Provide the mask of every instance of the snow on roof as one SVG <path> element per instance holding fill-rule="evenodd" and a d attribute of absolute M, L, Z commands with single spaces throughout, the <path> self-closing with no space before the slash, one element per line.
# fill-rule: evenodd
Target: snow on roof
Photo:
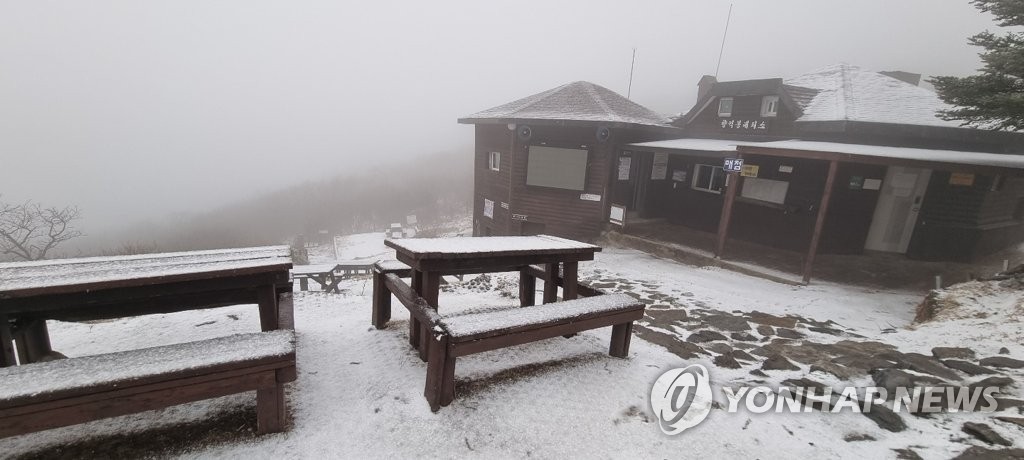
<path fill-rule="evenodd" d="M 735 152 L 737 141 L 733 140 L 710 139 L 694 138 L 684 138 L 682 139 L 676 139 L 648 142 L 629 144 L 630 147 L 643 148 L 652 148 L 703 151 L 724 152 Z"/>
<path fill-rule="evenodd" d="M 394 240 L 389 239 L 384 242 L 388 246 L 411 253 L 417 258 L 429 255 L 466 255 L 479 254 L 493 255 L 497 254 L 504 255 L 537 251 L 568 252 L 578 252 L 592 250 L 600 251 L 600 247 L 586 243 L 548 235 L 533 236 L 475 237 L 439 238 L 419 238 Z"/>
<path fill-rule="evenodd" d="M 859 156 L 880 157 L 916 161 L 947 163 L 1020 169 L 1024 169 L 1024 155 L 975 152 L 868 145 L 796 140 L 784 140 L 769 142 L 735 142 L 741 149 L 745 146 L 791 150 L 822 152 L 828 152 Z"/>
<path fill-rule="evenodd" d="M 291 264 L 288 246 L 263 247 L 108 257 L 96 257 L 8 263 L 0 263 L 0 292 L 7 291 L 104 282 L 127 279 L 137 279 L 286 264 Z"/>
<path fill-rule="evenodd" d="M 442 319 L 441 323 L 448 332 L 455 336 L 467 336 L 519 326 L 526 324 L 534 324 L 557 320 L 563 318 L 572 318 L 591 313 L 599 313 L 615 311 L 637 304 L 638 300 L 628 295 L 622 294 L 608 294 L 560 302 L 467 315 L 456 316 Z"/>
<path fill-rule="evenodd" d="M 799 76 L 784 80 L 785 85 L 816 90 L 817 94 L 803 107 L 803 115 L 796 120 L 801 122 L 842 120 L 866 122 L 956 127 L 960 126 L 959 122 L 943 120 L 937 116 L 937 111 L 953 108 L 941 100 L 935 92 L 880 73 L 866 70 L 847 64 L 836 64 Z"/>
<path fill-rule="evenodd" d="M 289 329 L 268 332 L 240 334 L 208 340 L 46 362 L 0 368 L 0 400 L 29 397 L 72 390 L 79 387 L 105 385 L 114 388 L 120 385 L 155 375 L 212 367 L 232 362 L 256 361 L 260 359 L 286 355 L 294 352 L 295 333 Z"/>
<path fill-rule="evenodd" d="M 460 123 L 476 123 L 485 120 L 561 120 L 628 124 L 667 127 L 668 119 L 604 87 L 584 81 L 570 83 L 505 104 L 470 115 L 459 120 Z"/>

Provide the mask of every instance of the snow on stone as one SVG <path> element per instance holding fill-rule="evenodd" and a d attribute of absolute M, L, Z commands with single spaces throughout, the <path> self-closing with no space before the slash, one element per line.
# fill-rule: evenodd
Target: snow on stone
<path fill-rule="evenodd" d="M 0 399 L 17 398 L 59 392 L 85 386 L 102 385 L 117 386 L 150 376 L 193 369 L 211 367 L 232 362 L 260 360 L 258 359 L 286 355 L 294 351 L 294 331 L 280 330 L 272 332 L 241 334 L 202 341 L 111 353 L 4 368 L 0 368 Z"/>
<path fill-rule="evenodd" d="M 402 248 L 417 255 L 436 254 L 458 254 L 465 255 L 470 254 L 493 253 L 512 254 L 521 252 L 540 251 L 559 251 L 574 252 L 594 249 L 601 250 L 598 246 L 567 239 L 546 235 L 537 236 L 440 238 L 423 238 L 392 240 L 387 240 L 388 245 Z"/>
<path fill-rule="evenodd" d="M 941 100 L 935 92 L 913 85 L 882 74 L 846 64 L 837 64 L 783 81 L 788 85 L 814 89 L 819 92 L 803 109 L 803 115 L 796 121 L 833 121 L 840 120 L 917 125 L 959 127 L 959 122 L 943 120 L 936 115 L 938 111 L 952 108 Z"/>
<path fill-rule="evenodd" d="M 288 247 L 284 246 L 266 247 L 124 256 L 110 257 L 96 257 L 8 263 L 0 263 L 0 292 L 4 291 L 105 282 L 115 280 L 148 278 L 283 264 L 291 263 Z"/>
<path fill-rule="evenodd" d="M 545 304 L 478 314 L 458 316 L 444 319 L 440 322 L 453 336 L 466 336 L 504 329 L 519 325 L 544 323 L 564 318 L 571 318 L 586 314 L 612 312 L 621 310 L 626 307 L 638 304 L 637 300 L 625 294 L 612 294 L 589 297 L 551 304 Z"/>

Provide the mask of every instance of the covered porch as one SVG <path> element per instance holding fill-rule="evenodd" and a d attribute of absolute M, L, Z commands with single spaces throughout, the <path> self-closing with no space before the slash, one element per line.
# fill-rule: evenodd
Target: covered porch
<path fill-rule="evenodd" d="M 1015 155 L 803 141 L 746 142 L 708 139 L 678 139 L 629 145 L 632 162 L 650 167 L 614 184 L 614 197 L 632 196 L 613 205 L 626 209 L 624 233 L 706 251 L 717 260 L 742 260 L 798 276 L 800 283 L 808 284 L 813 272 L 826 279 L 855 278 L 864 285 L 887 276 L 879 260 L 893 260 L 890 279 L 912 278 L 918 280 L 945 273 L 958 278 L 984 274 L 975 267 L 1022 240 L 1024 230 L 1019 219 L 1024 188 L 1024 157 Z M 721 168 L 726 158 L 744 160 L 741 171 L 728 172 Z M 819 259 L 827 258 L 836 265 L 828 267 Z"/>

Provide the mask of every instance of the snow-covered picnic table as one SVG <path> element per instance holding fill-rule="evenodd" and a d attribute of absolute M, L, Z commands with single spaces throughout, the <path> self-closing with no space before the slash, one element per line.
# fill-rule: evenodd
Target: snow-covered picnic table
<path fill-rule="evenodd" d="M 417 238 L 385 241 L 385 245 L 396 250 L 396 260 L 410 266 L 413 290 L 433 308 L 437 310 L 441 275 L 520 271 L 520 303 L 524 306 L 534 305 L 537 273 L 542 270 L 540 277 L 545 280 L 543 303 L 556 302 L 558 283 L 562 284 L 564 300 L 576 299 L 578 295 L 578 262 L 594 260 L 594 254 L 602 249 L 592 244 L 546 235 L 530 236 L 436 238 Z M 421 357 L 425 359 L 427 350 L 425 342 L 429 334 L 416 318 L 410 320 L 410 343 L 416 345 Z M 375 325 L 390 317 L 390 312 L 375 311 L 373 320 Z M 540 270 L 534 269 L 533 265 L 540 265 Z"/>
<path fill-rule="evenodd" d="M 251 303 L 259 305 L 261 326 L 264 331 L 278 329 L 278 293 L 290 292 L 289 270 L 292 266 L 289 250 L 286 246 L 263 247 L 109 257 L 95 257 L 0 264 L 0 367 L 11 366 L 18 362 L 25 363 L 36 361 L 52 352 L 45 320 L 54 319 L 77 321 L 116 318 Z"/>
<path fill-rule="evenodd" d="M 323 292 L 339 292 L 338 285 L 344 279 L 357 275 L 368 275 L 371 271 L 372 263 L 356 261 L 337 261 L 328 263 L 295 266 L 292 270 L 293 279 L 298 280 L 300 284 L 300 290 L 304 291 L 308 290 L 308 281 L 312 280 L 317 283 Z"/>

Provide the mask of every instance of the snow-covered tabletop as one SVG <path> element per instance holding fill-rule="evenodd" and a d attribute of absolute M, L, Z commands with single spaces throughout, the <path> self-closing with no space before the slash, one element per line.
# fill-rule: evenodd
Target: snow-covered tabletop
<path fill-rule="evenodd" d="M 288 246 L 260 247 L 108 257 L 96 257 L 9 263 L 0 263 L 0 299 L 42 293 L 60 293 L 108 287 L 113 284 L 144 285 L 170 279 L 178 280 L 195 277 L 210 277 L 217 273 L 230 275 L 250 271 L 255 272 L 272 271 L 290 268 L 291 262 Z"/>
<path fill-rule="evenodd" d="M 426 259 L 433 258 L 456 259 L 539 254 L 562 254 L 593 253 L 602 250 L 599 246 L 568 239 L 546 235 L 532 236 L 467 237 L 447 238 L 416 238 L 392 240 L 385 240 L 385 245 L 393 248 L 400 254 L 406 255 L 414 259 Z"/>

